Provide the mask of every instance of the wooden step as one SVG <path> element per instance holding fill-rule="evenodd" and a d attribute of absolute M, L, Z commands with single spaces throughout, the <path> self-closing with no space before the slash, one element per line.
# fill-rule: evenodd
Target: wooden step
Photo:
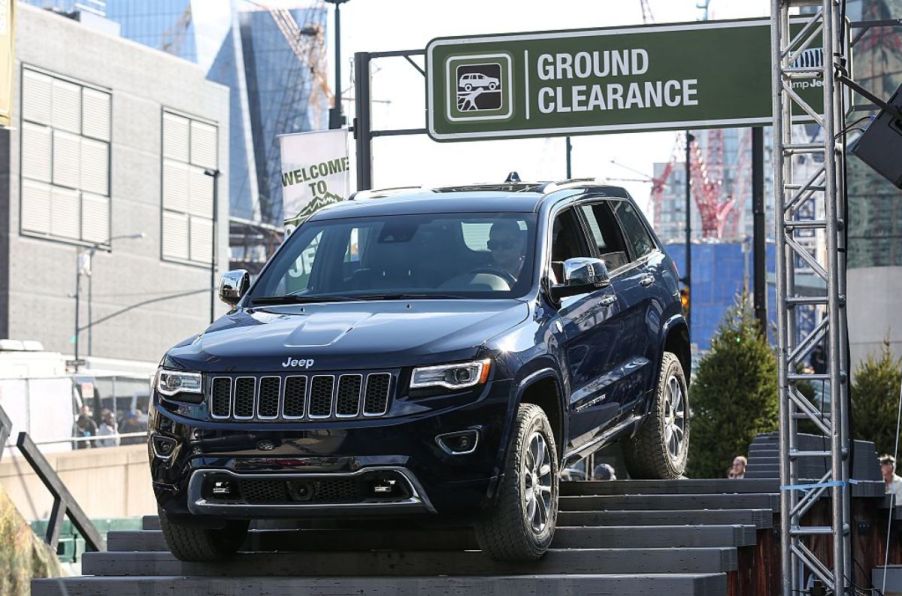
<path fill-rule="evenodd" d="M 257 576 L 235 577 L 70 577 L 62 579 L 41 579 L 32 581 L 32 596 L 170 596 L 180 594 L 195 596 L 278 596 L 356 594 L 371 596 L 449 596 L 494 594 L 544 595 L 549 594 L 568 595 L 589 594 L 596 596 L 646 596 L 650 594 L 665 594 L 669 596 L 721 596 L 727 592 L 727 574 L 682 574 L 539 575 L 488 577 L 369 577 L 355 578 L 262 577 Z"/>
<path fill-rule="evenodd" d="M 184 576 L 230 577 L 265 576 L 339 576 L 343 577 L 382 576 L 486 575 L 551 574 L 718 573 L 736 570 L 738 553 L 733 547 L 657 548 L 633 549 L 596 548 L 588 549 L 550 549 L 540 561 L 521 563 L 495 562 L 479 551 L 392 552 L 384 551 L 360 552 L 330 552 L 324 551 L 257 553 L 240 553 L 227 561 L 214 563 L 181 562 L 167 552 L 86 552 L 82 560 L 82 573 L 86 575 L 109 576 Z"/>
<path fill-rule="evenodd" d="M 559 513 L 558 523 L 563 526 L 587 526 L 642 525 L 647 526 L 664 525 L 679 526 L 703 524 L 708 525 L 735 524 L 752 525 L 759 529 L 773 528 L 774 512 L 770 509 L 721 509 L 719 510 L 666 510 L 644 511 L 629 510 L 609 511 L 567 511 Z"/>
<path fill-rule="evenodd" d="M 252 551 L 359 550 L 468 550 L 479 549 L 472 531 L 462 530 L 414 531 L 404 530 L 388 533 L 372 530 L 252 530 L 242 550 Z M 599 527 L 557 527 L 553 544 L 553 548 L 586 548 L 615 545 L 624 548 L 679 547 L 739 547 L 755 545 L 755 527 L 751 525 L 695 525 L 691 526 L 621 526 Z M 108 548 L 111 552 L 163 552 L 168 550 L 161 531 L 117 531 L 107 534 Z"/>

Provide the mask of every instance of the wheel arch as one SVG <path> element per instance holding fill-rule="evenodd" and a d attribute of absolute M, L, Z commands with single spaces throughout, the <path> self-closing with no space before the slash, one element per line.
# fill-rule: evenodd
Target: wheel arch
<path fill-rule="evenodd" d="M 688 325 L 682 315 L 678 315 L 668 320 L 664 327 L 662 336 L 661 351 L 662 357 L 664 352 L 670 352 L 675 354 L 681 363 L 686 380 L 687 386 L 690 384 L 692 360 L 691 353 L 691 346 Z M 660 363 L 658 373 L 660 375 Z M 657 379 L 658 375 L 654 377 Z"/>
<path fill-rule="evenodd" d="M 568 427 L 564 399 L 563 385 L 558 372 L 551 368 L 542 368 L 526 376 L 518 385 L 517 393 L 516 406 L 525 403 L 537 405 L 544 411 L 552 428 L 559 458 L 563 456 L 567 438 Z"/>

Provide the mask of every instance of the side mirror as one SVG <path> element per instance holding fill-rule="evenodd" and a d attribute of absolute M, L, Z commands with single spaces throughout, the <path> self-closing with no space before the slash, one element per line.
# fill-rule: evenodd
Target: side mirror
<path fill-rule="evenodd" d="M 563 283 L 551 287 L 552 297 L 556 300 L 573 295 L 591 292 L 610 283 L 609 275 L 604 261 L 594 258 L 568 258 L 563 264 Z"/>
<path fill-rule="evenodd" d="M 222 275 L 219 287 L 219 299 L 231 306 L 235 306 L 247 291 L 250 284 L 250 280 L 249 273 L 243 269 L 239 269 L 226 272 Z"/>

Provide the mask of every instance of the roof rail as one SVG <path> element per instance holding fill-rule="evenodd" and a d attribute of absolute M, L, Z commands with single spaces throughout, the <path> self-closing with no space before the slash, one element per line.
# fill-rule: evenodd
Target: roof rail
<path fill-rule="evenodd" d="M 594 186 L 602 186 L 606 185 L 596 178 L 572 178 L 561 181 L 547 183 L 542 190 L 543 194 L 548 194 L 560 190 L 571 188 L 582 188 Z"/>
<path fill-rule="evenodd" d="M 422 185 L 413 185 L 409 186 L 390 187 L 379 189 L 371 189 L 358 191 L 349 196 L 349 200 L 372 199 L 398 195 L 408 193 L 416 190 L 433 192 L 429 189 L 425 189 Z"/>

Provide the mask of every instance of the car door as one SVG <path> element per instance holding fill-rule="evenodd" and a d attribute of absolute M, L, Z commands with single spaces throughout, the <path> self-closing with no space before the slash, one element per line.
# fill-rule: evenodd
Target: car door
<path fill-rule="evenodd" d="M 663 312 L 662 303 L 658 295 L 662 290 L 661 271 L 664 261 L 664 254 L 658 247 L 631 201 L 622 198 L 608 202 L 623 234 L 630 262 L 611 280 L 620 302 L 626 335 L 624 346 L 627 353 L 623 366 L 621 382 L 621 402 L 624 412 L 630 411 L 642 403 L 649 390 L 654 386 L 653 379 L 658 358 L 660 332 Z"/>
<path fill-rule="evenodd" d="M 617 300 L 611 287 L 607 286 L 585 294 L 562 298 L 551 323 L 559 346 L 565 380 L 569 388 L 570 449 L 577 448 L 592 440 L 599 431 L 614 421 L 619 412 L 619 404 L 612 400 L 609 385 L 609 373 L 614 353 L 615 340 L 619 333 L 616 327 Z M 576 208 L 570 207 L 558 213 L 553 220 L 550 256 L 550 262 L 546 263 L 546 274 L 552 283 L 562 282 L 562 265 L 565 260 L 578 257 L 595 257 L 595 251 L 588 242 L 582 221 Z"/>

